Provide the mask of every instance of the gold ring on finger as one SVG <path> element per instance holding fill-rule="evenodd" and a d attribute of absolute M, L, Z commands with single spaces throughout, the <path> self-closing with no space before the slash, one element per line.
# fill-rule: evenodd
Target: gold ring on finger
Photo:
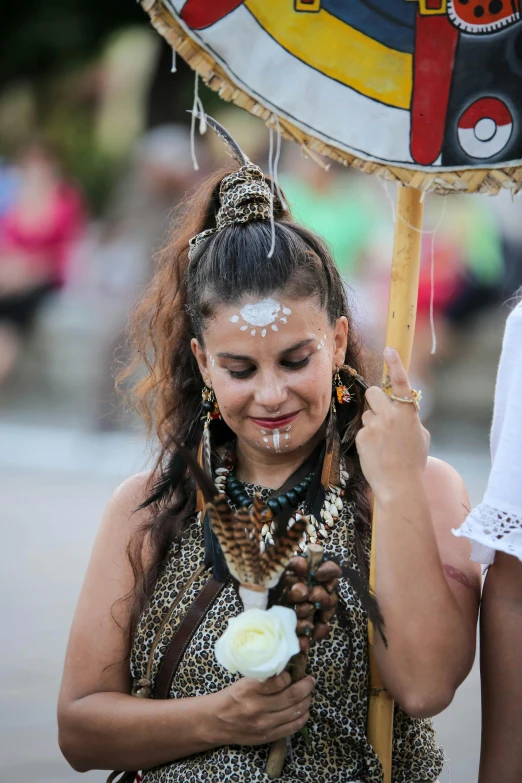
<path fill-rule="evenodd" d="M 391 393 L 390 399 L 402 403 L 413 404 L 418 413 L 420 409 L 420 402 L 422 398 L 422 393 L 420 390 L 416 390 L 412 389 L 410 393 L 412 397 L 400 397 Z"/>

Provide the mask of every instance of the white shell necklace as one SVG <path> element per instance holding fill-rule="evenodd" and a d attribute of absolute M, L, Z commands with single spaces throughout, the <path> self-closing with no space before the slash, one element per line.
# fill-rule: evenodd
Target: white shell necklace
<path fill-rule="evenodd" d="M 331 529 L 335 527 L 339 514 L 343 509 L 346 484 L 349 479 L 349 473 L 343 469 L 340 472 L 340 487 L 330 485 L 329 490 L 326 494 L 320 513 L 320 521 L 312 514 L 308 516 L 309 521 L 306 530 L 295 554 L 301 554 L 305 552 L 309 543 L 323 543 L 328 537 Z M 275 520 L 265 524 L 262 531 L 261 552 L 268 545 L 273 545 L 276 526 Z M 220 494 L 226 494 L 227 479 L 231 469 L 226 467 L 221 467 L 216 470 L 215 485 Z M 288 528 L 292 527 L 296 520 L 303 516 L 303 512 L 299 507 L 292 515 L 288 523 Z"/>

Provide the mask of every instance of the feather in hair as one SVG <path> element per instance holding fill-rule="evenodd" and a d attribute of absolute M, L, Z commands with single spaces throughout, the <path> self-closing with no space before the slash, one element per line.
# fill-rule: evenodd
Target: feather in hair
<path fill-rule="evenodd" d="M 194 114 L 197 119 L 204 120 L 214 131 L 224 143 L 229 153 L 235 161 L 239 163 L 240 166 L 244 166 L 251 162 L 249 159 L 227 130 L 218 122 L 207 114 L 203 114 L 199 112 L 194 112 L 190 111 L 189 113 Z"/>

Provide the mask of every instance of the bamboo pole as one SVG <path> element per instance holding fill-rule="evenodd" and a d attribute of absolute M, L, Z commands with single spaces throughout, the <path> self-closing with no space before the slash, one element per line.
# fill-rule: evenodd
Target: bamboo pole
<path fill-rule="evenodd" d="M 407 371 L 411 356 L 416 319 L 423 213 L 422 192 L 411 187 L 398 185 L 398 187 L 387 328 L 386 346 L 394 347 L 400 355 Z M 374 627 L 369 623 L 370 692 L 368 710 L 368 740 L 378 755 L 383 769 L 383 783 L 391 783 L 393 718 L 394 702 L 386 690 L 375 659 L 374 646 Z M 374 508 L 370 568 L 370 587 L 376 591 L 376 529 Z M 384 378 L 388 372 L 384 367 Z"/>

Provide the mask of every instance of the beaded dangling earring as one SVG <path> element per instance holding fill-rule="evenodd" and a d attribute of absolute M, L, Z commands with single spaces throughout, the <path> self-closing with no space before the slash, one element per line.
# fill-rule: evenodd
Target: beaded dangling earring
<path fill-rule="evenodd" d="M 221 415 L 218 403 L 213 388 L 205 385 L 202 391 L 202 407 L 205 414 L 206 412 L 206 421 L 209 422 L 213 420 L 221 418 Z"/>
<path fill-rule="evenodd" d="M 333 382 L 333 396 L 335 400 L 336 398 L 338 404 L 346 404 L 351 401 L 352 397 L 348 388 L 343 382 L 341 378 L 338 370 L 337 369 Z"/>
<path fill-rule="evenodd" d="M 198 463 L 208 476 L 212 476 L 211 450 L 210 433 L 210 421 L 222 418 L 213 388 L 205 385 L 202 390 L 202 405 L 204 422 L 203 431 L 198 451 Z M 202 511 L 205 505 L 202 493 L 198 485 L 196 501 L 196 512 Z"/>

